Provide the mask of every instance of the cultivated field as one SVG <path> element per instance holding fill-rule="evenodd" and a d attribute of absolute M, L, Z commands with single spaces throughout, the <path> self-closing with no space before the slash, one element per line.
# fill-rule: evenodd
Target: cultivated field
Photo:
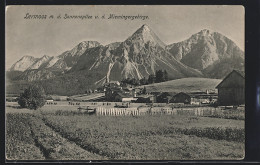
<path fill-rule="evenodd" d="M 41 160 L 45 159 L 66 160 L 145 160 L 183 160 L 181 159 L 200 160 L 224 159 L 228 160 L 243 159 L 244 155 L 244 140 L 245 134 L 243 117 L 241 117 L 241 110 L 237 111 L 238 117 L 229 118 L 237 112 L 233 110 L 227 111 L 225 113 L 217 114 L 207 117 L 199 117 L 191 115 L 154 115 L 132 116 L 103 116 L 89 115 L 84 112 L 77 111 L 73 106 L 64 105 L 62 106 L 45 106 L 39 110 L 34 111 L 23 109 L 18 109 L 13 105 L 6 106 L 6 157 L 10 160 Z"/>

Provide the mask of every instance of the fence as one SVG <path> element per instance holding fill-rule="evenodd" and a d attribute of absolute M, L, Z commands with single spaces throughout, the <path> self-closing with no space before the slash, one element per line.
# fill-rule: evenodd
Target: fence
<path fill-rule="evenodd" d="M 154 108 L 146 107 L 124 108 L 111 108 L 101 107 L 97 107 L 96 110 L 96 115 L 115 116 L 131 116 L 148 115 L 182 115 L 201 116 L 211 116 L 217 113 L 217 111 L 221 111 L 220 110 L 219 108 L 207 107 L 187 108 L 181 108 L 161 107 L 152 107 Z"/>

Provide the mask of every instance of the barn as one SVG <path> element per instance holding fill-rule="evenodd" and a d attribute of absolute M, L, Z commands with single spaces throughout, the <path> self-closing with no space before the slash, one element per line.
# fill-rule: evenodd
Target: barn
<path fill-rule="evenodd" d="M 219 105 L 237 105 L 244 104 L 245 102 L 245 73 L 242 71 L 236 70 L 234 70 L 226 76 L 223 80 L 223 81 L 218 84 L 216 88 L 218 89 L 218 101 Z"/>
<path fill-rule="evenodd" d="M 185 93 L 181 92 L 173 96 L 171 100 L 170 99 L 170 103 L 178 103 L 191 104 L 191 96 Z"/>

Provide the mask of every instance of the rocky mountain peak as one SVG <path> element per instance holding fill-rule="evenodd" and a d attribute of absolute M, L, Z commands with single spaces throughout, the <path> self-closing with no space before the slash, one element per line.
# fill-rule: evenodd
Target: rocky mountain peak
<path fill-rule="evenodd" d="M 207 72 L 207 76 L 209 75 L 215 78 L 222 78 L 221 76 L 228 72 L 232 69 L 237 68 L 242 68 L 241 62 L 244 58 L 244 53 L 238 48 L 234 42 L 226 37 L 220 33 L 211 31 L 207 29 L 203 29 L 186 40 L 176 43 L 167 46 L 167 50 L 179 61 L 188 66 L 199 70 L 205 73 Z"/>
<path fill-rule="evenodd" d="M 244 53 L 237 47 L 235 43 L 223 35 L 219 33 L 206 29 L 199 31 L 183 41 L 166 46 L 146 23 L 135 31 L 132 35 L 122 42 L 115 42 L 104 46 L 96 41 L 84 41 L 79 43 L 74 47 L 64 52 L 58 56 L 52 57 L 45 55 L 40 58 L 35 58 L 31 56 L 25 56 L 12 66 L 12 70 L 25 71 L 24 76 L 29 78 L 21 78 L 25 80 L 33 81 L 42 78 L 46 79 L 60 75 L 65 76 L 69 74 L 79 78 L 81 74 L 88 75 L 82 77 L 88 77 L 87 85 L 96 85 L 104 83 L 106 79 L 119 81 L 125 78 L 133 78 L 140 79 L 145 77 L 148 78 L 150 74 L 155 74 L 156 70 L 167 70 L 169 79 L 173 79 L 187 77 L 201 77 L 203 76 L 217 78 L 221 78 L 232 69 L 241 69 L 244 61 Z"/>
<path fill-rule="evenodd" d="M 69 51 L 66 51 L 68 52 L 62 54 L 61 56 L 79 56 L 83 54 L 87 49 L 99 46 L 100 44 L 99 42 L 95 41 L 82 41 L 84 42 L 80 42 L 79 44 Z"/>
<path fill-rule="evenodd" d="M 150 43 L 154 45 L 157 45 L 163 48 L 165 48 L 166 45 L 162 42 L 159 38 L 151 29 L 148 25 L 145 24 L 143 25 L 131 36 L 125 41 L 130 42 L 128 41 L 133 42 L 140 42 L 145 44 L 149 42 Z"/>
<path fill-rule="evenodd" d="M 34 63 L 38 60 L 38 59 L 31 56 L 23 56 L 23 57 L 14 64 L 13 64 L 9 70 L 12 71 L 24 71 L 28 68 Z"/>
<path fill-rule="evenodd" d="M 90 48 L 95 47 L 100 45 L 100 43 L 96 41 L 84 41 L 78 44 L 79 49 L 80 48 Z"/>
<path fill-rule="evenodd" d="M 52 57 L 45 55 L 40 58 L 42 59 L 48 59 Z"/>
<path fill-rule="evenodd" d="M 122 43 L 120 42 L 115 42 L 111 43 L 105 46 L 106 47 L 111 48 L 109 49 L 114 49 L 118 47 L 120 47 L 118 46 Z"/>
<path fill-rule="evenodd" d="M 207 35 L 213 33 L 211 31 L 207 29 L 205 29 L 201 30 L 198 34 Z"/>
<path fill-rule="evenodd" d="M 148 25 L 144 24 L 145 25 L 142 25 L 140 29 L 143 33 L 148 32 L 148 33 L 152 31 Z"/>
<path fill-rule="evenodd" d="M 36 59 L 32 56 L 27 55 L 23 56 L 20 60 L 21 62 L 21 60 L 32 59 Z"/>

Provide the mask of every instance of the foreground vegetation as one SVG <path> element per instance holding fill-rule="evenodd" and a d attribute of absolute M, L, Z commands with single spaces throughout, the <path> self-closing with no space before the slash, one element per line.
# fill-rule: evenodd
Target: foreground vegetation
<path fill-rule="evenodd" d="M 66 139 L 62 138 L 59 134 L 54 132 L 50 127 L 46 126 L 39 116 L 30 114 L 21 114 L 16 113 L 12 114 L 7 114 L 7 125 L 6 152 L 6 156 L 8 160 L 66 160 L 103 160 L 107 158 L 101 156 L 87 151 L 78 146 L 74 143 Z"/>
<path fill-rule="evenodd" d="M 42 117 L 45 123 L 66 138 L 74 142 L 80 146 L 90 151 L 107 157 L 111 159 L 141 159 L 145 160 L 164 159 L 236 159 L 243 158 L 244 153 L 244 134 L 243 121 L 220 119 L 215 119 L 200 117 L 172 116 L 150 116 L 128 117 L 121 116 L 117 117 L 109 116 L 90 116 L 82 114 L 71 113 L 70 116 L 68 112 L 62 113 L 60 112 L 55 114 L 46 114 Z"/>
<path fill-rule="evenodd" d="M 11 113 L 7 114 L 7 121 L 6 126 L 7 131 L 6 152 L 7 158 L 14 160 L 22 160 L 27 159 L 34 160 L 38 159 L 73 160 L 92 160 L 96 159 L 101 160 L 107 159 L 118 160 L 159 160 L 202 159 L 206 160 L 217 159 L 242 159 L 244 156 L 244 120 L 238 120 L 204 117 L 200 117 L 177 115 L 140 116 L 136 117 L 126 116 L 91 116 L 85 113 L 74 112 L 70 111 L 59 111 L 53 112 L 41 110 L 42 111 L 34 111 L 30 114 Z"/>
<path fill-rule="evenodd" d="M 9 160 L 43 160 L 45 159 L 40 150 L 36 145 L 31 131 L 31 127 L 29 121 L 29 120 L 31 116 L 30 114 L 24 114 L 7 114 L 6 123 L 6 158 Z"/>

